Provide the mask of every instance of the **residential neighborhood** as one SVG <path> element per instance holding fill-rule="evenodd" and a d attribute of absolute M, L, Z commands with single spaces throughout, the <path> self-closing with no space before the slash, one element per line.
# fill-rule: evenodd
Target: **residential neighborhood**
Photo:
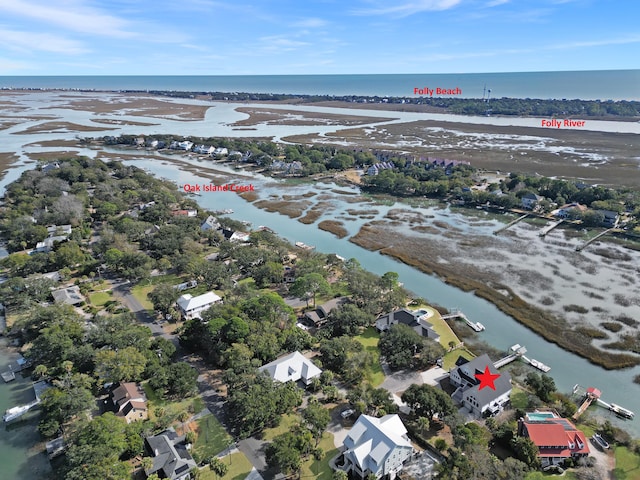
<path fill-rule="evenodd" d="M 223 477 L 232 468 L 234 478 L 266 479 L 305 476 L 327 479 L 451 478 L 452 472 L 483 472 L 485 478 L 523 478 L 543 467 L 595 469 L 581 424 L 567 420 L 577 411 L 577 402 L 556 391 L 553 380 L 526 362 L 514 361 L 515 368 L 496 367 L 496 353 L 473 352 L 462 335 L 476 335 L 445 309 L 413 297 L 392 272 L 381 277 L 370 273 L 353 260 L 295 247 L 267 228 L 250 229 L 247 225 L 199 207 L 172 184 L 120 163 L 73 158 L 38 172 L 40 182 L 74 171 L 89 186 L 83 198 L 64 197 L 79 205 L 78 211 L 42 213 L 34 201 L 46 204 L 48 198 L 36 195 L 26 178 L 9 188 L 4 203 L 22 215 L 9 215 L 6 206 L 1 212 L 3 229 L 24 235 L 1 266 L 12 277 L 0 286 L 7 313 L 8 335 L 34 366 L 33 375 L 51 382 L 50 393 L 43 394 L 38 430 L 45 439 L 62 438 L 65 447 L 55 460 L 79 479 L 87 465 L 80 454 L 90 457 L 97 476 L 186 479 Z M 66 241 L 52 243 L 52 251 L 37 251 L 38 243 L 60 232 Z M 608 425 L 585 425 L 613 439 L 618 434 Z M 543 416 L 531 406 L 551 405 L 559 411 Z M 95 431 L 109 432 L 109 455 L 104 458 L 104 440 Z M 496 378 L 489 388 L 481 382 L 482 374 Z M 59 282 L 45 276 L 58 271 Z M 173 148 L 187 147 L 189 143 L 177 142 Z"/>

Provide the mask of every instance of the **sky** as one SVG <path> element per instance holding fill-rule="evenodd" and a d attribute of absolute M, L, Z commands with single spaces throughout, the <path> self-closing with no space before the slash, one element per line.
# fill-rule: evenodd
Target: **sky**
<path fill-rule="evenodd" d="M 633 0 L 264 0 L 247 3 L 241 0 L 0 0 L 0 75 L 233 75 L 403 73 L 453 73 L 624 69 L 640 69 L 640 2 Z"/>

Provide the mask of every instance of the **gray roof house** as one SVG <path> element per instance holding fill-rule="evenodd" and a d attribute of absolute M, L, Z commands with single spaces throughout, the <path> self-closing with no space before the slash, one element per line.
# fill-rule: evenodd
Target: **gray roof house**
<path fill-rule="evenodd" d="M 331 300 L 319 306 L 315 311 L 305 313 L 305 318 L 313 322 L 316 327 L 323 325 L 327 320 L 330 313 L 333 309 L 347 302 L 349 297 L 339 297 Z"/>
<path fill-rule="evenodd" d="M 366 479 L 369 474 L 373 474 L 377 478 L 385 477 L 393 480 L 402 469 L 404 462 L 410 459 L 413 453 L 413 448 L 407 436 L 407 431 L 399 416 L 394 414 L 378 418 L 366 415 L 361 415 L 346 436 L 343 445 L 343 454 L 344 464 L 335 466 L 347 472 L 351 472 L 353 478 Z"/>
<path fill-rule="evenodd" d="M 85 297 L 81 294 L 78 286 L 71 286 L 66 288 L 55 290 L 51 292 L 54 299 L 55 303 L 65 303 L 71 305 L 76 305 L 85 301 Z"/>
<path fill-rule="evenodd" d="M 440 337 L 433 329 L 431 324 L 426 320 L 419 313 L 413 312 L 405 308 L 402 308 L 380 316 L 376 322 L 376 329 L 381 332 L 387 330 L 393 325 L 400 323 L 407 325 L 423 337 L 426 337 L 438 342 Z"/>
<path fill-rule="evenodd" d="M 489 387 L 479 388 L 480 381 L 474 375 L 484 373 L 487 366 L 491 374 L 497 374 L 498 372 L 493 363 L 486 353 L 469 361 L 460 357 L 456 363 L 458 365 L 450 371 L 450 383 L 458 388 L 451 397 L 469 410 L 469 412 L 477 416 L 492 415 L 501 411 L 509 400 L 512 387 L 510 374 L 506 372 L 501 373 L 499 377 L 495 379 L 494 384 L 495 390 Z"/>
<path fill-rule="evenodd" d="M 150 454 L 153 455 L 153 465 L 144 473 L 148 476 L 156 472 L 160 478 L 164 478 L 172 480 L 191 480 L 190 470 L 197 466 L 186 447 L 184 435 L 178 436 L 174 429 L 171 427 L 158 435 L 146 437 L 145 442 L 147 448 Z"/>
<path fill-rule="evenodd" d="M 215 230 L 219 229 L 221 225 L 220 224 L 214 216 L 211 215 L 207 217 L 207 218 L 201 225 L 200 227 L 201 231 Z"/>
<path fill-rule="evenodd" d="M 522 207 L 526 209 L 532 209 L 540 203 L 544 198 L 544 197 L 531 193 L 527 193 L 522 196 L 521 201 Z"/>

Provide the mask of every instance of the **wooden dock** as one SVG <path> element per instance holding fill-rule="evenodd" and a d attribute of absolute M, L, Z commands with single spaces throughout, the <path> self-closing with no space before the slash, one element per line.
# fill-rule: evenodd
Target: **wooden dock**
<path fill-rule="evenodd" d="M 528 213 L 527 213 L 510 222 L 506 225 L 493 232 L 494 235 L 497 235 L 503 231 L 508 229 L 509 228 L 532 214 Z"/>
<path fill-rule="evenodd" d="M 605 235 L 616 229 L 617 228 L 610 228 L 606 230 L 605 230 L 583 244 L 579 246 L 578 246 L 574 249 L 579 252 L 586 248 L 588 246 L 593 242 Z"/>
<path fill-rule="evenodd" d="M 562 219 L 558 221 L 544 227 L 539 233 L 539 237 L 544 237 L 554 229 L 556 228 L 566 220 Z"/>
<path fill-rule="evenodd" d="M 440 317 L 444 320 L 449 319 L 460 319 L 464 321 L 467 325 L 475 331 L 478 332 L 485 330 L 485 327 L 479 322 L 473 322 L 468 319 L 464 313 L 456 309 L 451 313 Z"/>
<path fill-rule="evenodd" d="M 5 383 L 9 383 L 11 381 L 15 380 L 15 373 L 12 369 L 8 371 L 1 374 L 2 378 L 3 379 Z"/>

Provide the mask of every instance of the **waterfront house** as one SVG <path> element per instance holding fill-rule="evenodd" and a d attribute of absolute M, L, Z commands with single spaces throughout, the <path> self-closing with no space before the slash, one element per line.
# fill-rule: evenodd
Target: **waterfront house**
<path fill-rule="evenodd" d="M 144 471 L 147 477 L 155 473 L 161 478 L 172 480 L 191 480 L 191 470 L 198 466 L 191 456 L 187 447 L 184 435 L 178 436 L 174 428 L 170 427 L 158 435 L 150 436 L 145 438 L 145 446 L 148 453 L 153 456 L 153 465 Z"/>
<path fill-rule="evenodd" d="M 211 153 L 215 156 L 224 156 L 228 155 L 228 149 L 224 147 L 218 147 L 214 149 L 215 150 Z"/>
<path fill-rule="evenodd" d="M 619 220 L 619 216 L 617 212 L 613 211 L 605 210 L 601 210 L 599 211 L 603 216 L 602 226 L 609 228 L 615 228 L 617 225 Z"/>
<path fill-rule="evenodd" d="M 585 206 L 574 202 L 575 203 L 566 204 L 560 207 L 554 214 L 557 218 L 563 219 L 579 217 L 583 213 L 589 209 Z"/>
<path fill-rule="evenodd" d="M 481 389 L 479 388 L 480 382 L 474 375 L 484 373 L 487 366 L 491 374 L 497 374 L 498 372 L 493 363 L 486 353 L 470 361 L 460 357 L 456 363 L 456 367 L 451 370 L 449 379 L 451 384 L 457 388 L 451 398 L 468 409 L 470 413 L 479 417 L 496 414 L 503 410 L 505 405 L 509 402 L 512 386 L 509 372 L 503 372 L 495 379 L 494 384 L 495 389 L 485 386 Z"/>
<path fill-rule="evenodd" d="M 408 326 L 422 336 L 429 338 L 437 342 L 439 341 L 440 337 L 433 329 L 431 324 L 424 318 L 425 316 L 419 312 L 413 312 L 405 308 L 401 308 L 380 316 L 376 321 L 376 329 L 380 332 L 386 331 L 393 325 L 401 323 Z"/>
<path fill-rule="evenodd" d="M 570 420 L 560 417 L 554 412 L 549 411 L 539 412 L 529 412 L 522 418 L 518 420 L 518 435 L 530 438 L 533 443 L 537 446 L 539 451 L 538 455 L 543 468 L 552 465 L 557 465 L 569 458 L 577 459 L 588 456 L 590 452 L 584 433 L 576 428 Z"/>
<path fill-rule="evenodd" d="M 110 393 L 110 397 L 117 416 L 122 417 L 128 422 L 147 420 L 148 416 L 148 412 L 146 396 L 140 385 L 133 382 L 127 382 L 116 385 Z"/>
<path fill-rule="evenodd" d="M 201 313 L 209 308 L 216 303 L 221 302 L 221 298 L 213 292 L 208 292 L 204 294 L 194 297 L 190 294 L 185 294 L 178 298 L 177 305 L 184 319 L 200 318 Z"/>
<path fill-rule="evenodd" d="M 297 351 L 290 354 L 286 355 L 260 367 L 260 372 L 267 372 L 273 380 L 283 383 L 290 381 L 296 382 L 300 381 L 307 387 L 313 379 L 321 375 L 322 370 L 318 367 L 310 360 L 303 356 L 300 352 Z"/>
<path fill-rule="evenodd" d="M 200 227 L 201 231 L 216 230 L 220 229 L 221 225 L 220 224 L 217 220 L 216 217 L 209 215 L 205 221 L 203 221 Z"/>
<path fill-rule="evenodd" d="M 342 453 L 335 463 L 336 467 L 348 473 L 354 478 L 365 480 L 372 474 L 378 479 L 383 478 L 394 479 L 402 469 L 404 463 L 410 459 L 413 453 L 413 448 L 407 436 L 407 431 L 399 416 L 394 414 L 377 418 L 366 415 L 361 415 L 347 434 L 343 442 Z"/>
<path fill-rule="evenodd" d="M 544 197 L 531 193 L 525 193 L 521 199 L 521 203 L 522 207 L 529 210 L 533 210 L 544 198 Z"/>

